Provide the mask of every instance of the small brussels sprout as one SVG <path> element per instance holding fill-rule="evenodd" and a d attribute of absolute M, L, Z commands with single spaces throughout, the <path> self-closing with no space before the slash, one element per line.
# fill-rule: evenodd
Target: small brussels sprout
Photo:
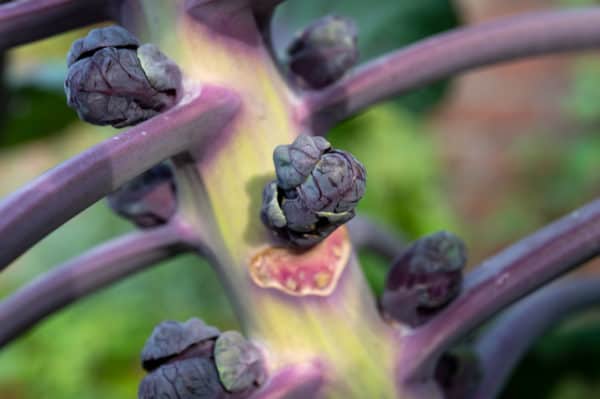
<path fill-rule="evenodd" d="M 384 291 L 380 304 L 384 314 L 394 319 L 409 325 L 414 326 L 421 324 L 427 320 L 441 308 L 453 299 L 459 294 L 462 282 L 462 271 L 467 261 L 466 248 L 464 243 L 457 235 L 442 231 L 419 239 L 406 250 L 393 264 L 388 274 Z"/>
<path fill-rule="evenodd" d="M 288 49 L 289 65 L 290 70 L 307 86 L 314 89 L 322 88 L 340 79 L 358 60 L 357 37 L 356 26 L 351 20 L 338 16 L 327 16 L 316 21 L 297 36 Z"/>
<path fill-rule="evenodd" d="M 173 363 L 165 364 L 155 371 L 147 375 L 142 381 L 139 387 L 138 394 L 138 399 L 218 399 L 227 397 L 219 381 L 217 373 L 213 363 L 210 359 L 204 358 L 188 358 Z"/>
<path fill-rule="evenodd" d="M 247 390 L 262 384 L 265 377 L 265 371 L 262 356 L 260 352 L 251 342 L 247 340 L 239 333 L 235 331 L 226 331 L 217 338 L 214 349 L 215 362 L 219 376 L 221 382 L 227 391 L 232 392 L 239 392 Z"/>
<path fill-rule="evenodd" d="M 135 178 L 107 196 L 109 206 L 118 214 L 142 228 L 152 227 L 166 223 L 175 212 L 177 207 L 176 192 L 172 171 L 168 165 L 162 163 L 157 165 Z"/>
<path fill-rule="evenodd" d="M 165 321 L 156 326 L 148 340 L 146 342 L 141 355 L 143 368 L 147 370 L 153 369 L 156 365 L 182 353 L 193 345 L 211 339 L 215 339 L 219 336 L 220 332 L 216 327 L 206 325 L 201 319 L 193 318 L 183 323 L 175 321 Z"/>
<path fill-rule="evenodd" d="M 277 179 L 267 184 L 263 192 L 263 205 L 261 211 L 261 218 L 264 224 L 278 236 L 296 247 L 309 247 L 318 243 L 340 226 L 354 217 L 354 209 L 364 193 L 366 182 L 366 171 L 360 162 L 347 152 L 335 149 L 323 138 L 300 135 L 292 144 L 279 146 L 274 150 L 274 161 Z"/>
<path fill-rule="evenodd" d="M 76 110 L 81 119 L 93 124 L 120 127 L 134 125 L 152 117 L 174 105 L 181 80 L 181 74 L 177 66 L 165 56 L 153 45 L 140 45 L 136 38 L 122 27 L 111 26 L 92 30 L 85 38 L 77 40 L 72 46 L 67 58 L 69 69 L 65 84 L 68 105 Z"/>
<path fill-rule="evenodd" d="M 262 355 L 258 348 L 240 334 L 234 331 L 221 333 L 217 328 L 206 325 L 201 319 L 193 318 L 183 323 L 172 321 L 165 321 L 156 326 L 142 350 L 142 367 L 149 372 L 139 386 L 138 399 L 242 399 L 250 397 L 257 388 L 265 381 L 265 371 Z"/>

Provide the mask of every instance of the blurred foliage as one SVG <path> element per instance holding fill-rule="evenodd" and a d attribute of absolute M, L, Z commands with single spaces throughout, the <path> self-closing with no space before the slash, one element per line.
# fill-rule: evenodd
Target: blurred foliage
<path fill-rule="evenodd" d="M 414 117 L 393 103 L 375 107 L 335 128 L 328 134 L 328 139 L 335 146 L 351 152 L 363 163 L 367 171 L 367 191 L 356 209 L 360 213 L 369 216 L 380 223 L 389 225 L 391 229 L 399 229 L 407 238 L 415 238 L 443 229 L 459 233 L 456 219 L 452 217 L 452 210 L 444 198 L 440 163 L 436 156 L 432 138 Z M 387 262 L 373 254 L 364 253 L 361 257 L 361 263 L 372 288 L 377 294 L 381 293 L 387 269 Z"/>
<path fill-rule="evenodd" d="M 507 398 L 533 398 L 566 399 L 596 398 L 600 392 L 600 337 L 600 321 L 595 313 L 590 315 L 594 317 L 578 317 L 579 323 L 571 322 L 545 335 L 521 362 L 515 371 L 512 379 L 504 391 L 502 397 Z"/>
<path fill-rule="evenodd" d="M 592 200 L 600 194 L 600 61 L 597 56 L 586 55 L 576 60 L 568 95 L 564 99 L 564 112 L 571 120 L 571 129 L 559 135 L 535 135 L 517 141 L 516 169 L 524 172 L 515 180 L 516 194 L 504 212 L 498 213 L 490 224 L 496 226 L 521 226 L 526 229 L 530 226 L 539 226 L 562 215 L 586 199 Z M 507 399 L 520 398 L 575 399 L 600 398 L 600 321 L 596 311 L 566 323 L 545 335 L 529 352 L 519 364 L 502 396 Z M 567 5 L 588 5 L 599 3 L 588 0 L 561 0 L 560 3 Z"/>
<path fill-rule="evenodd" d="M 364 0 L 326 1 L 312 0 L 292 0 L 282 4 L 278 10 L 274 21 L 275 43 L 279 53 L 285 58 L 283 54 L 291 40 L 292 35 L 304 28 L 312 21 L 324 15 L 340 15 L 353 19 L 358 27 L 358 42 L 362 62 L 397 49 L 434 34 L 454 28 L 459 24 L 459 18 L 450 0 L 432 0 L 378 1 L 376 5 Z M 439 101 L 448 85 L 447 81 L 434 84 L 408 94 L 397 100 L 398 104 L 415 112 L 425 112 Z"/>
<path fill-rule="evenodd" d="M 50 88 L 42 88 L 33 84 L 21 87 L 9 87 L 6 94 L 8 101 L 5 108 L 7 117 L 1 126 L 0 139 L 0 147 L 12 146 L 27 141 L 39 139 L 58 133 L 77 118 L 75 113 L 65 105 L 64 91 Z"/>
<path fill-rule="evenodd" d="M 4 71 L 0 84 L 0 115 L 4 115 L 0 124 L 0 148 L 7 147 L 30 141 L 37 140 L 60 133 L 70 124 L 77 120 L 77 114 L 67 106 L 64 93 L 63 82 L 66 75 L 66 55 L 71 43 L 77 38 L 83 35 L 84 30 L 78 30 L 63 35 L 9 51 L 5 56 L 7 66 Z"/>

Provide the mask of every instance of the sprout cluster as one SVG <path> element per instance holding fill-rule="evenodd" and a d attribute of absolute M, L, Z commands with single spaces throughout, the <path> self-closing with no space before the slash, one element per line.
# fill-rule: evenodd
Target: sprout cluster
<path fill-rule="evenodd" d="M 366 172 L 362 164 L 346 151 L 335 149 L 324 138 L 301 135 L 291 144 L 278 146 L 273 155 L 277 179 L 267 184 L 263 192 L 263 205 L 261 211 L 261 217 L 265 225 L 278 236 L 296 247 L 309 247 L 321 241 L 338 227 L 351 219 L 355 214 L 354 208 L 365 192 Z"/>
<path fill-rule="evenodd" d="M 164 321 L 156 327 L 147 341 L 142 352 L 142 367 L 150 373 L 141 382 L 138 394 L 139 399 L 228 399 L 243 399 L 249 397 L 256 388 L 264 382 L 265 374 L 263 360 L 260 351 L 240 334 L 234 331 L 220 332 L 217 328 L 206 325 L 201 319 L 193 318 L 183 323 L 172 321 Z"/>

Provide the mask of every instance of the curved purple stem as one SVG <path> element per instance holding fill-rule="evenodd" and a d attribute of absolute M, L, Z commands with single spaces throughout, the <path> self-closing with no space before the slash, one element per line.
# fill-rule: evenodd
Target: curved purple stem
<path fill-rule="evenodd" d="M 21 0 L 7 3 L 0 6 L 0 49 L 5 49 L 41 39 L 76 28 L 112 19 L 113 11 L 120 1 L 114 0 Z"/>
<path fill-rule="evenodd" d="M 553 279 L 600 254 L 600 198 L 551 224 L 511 246 L 484 262 L 466 277 L 462 293 L 430 322 L 414 330 L 411 335 L 407 336 L 401 373 L 404 381 L 415 381 L 432 375 L 435 363 L 443 351 L 507 306 Z"/>
<path fill-rule="evenodd" d="M 455 30 L 431 37 L 366 64 L 344 79 L 318 92 L 309 92 L 298 110 L 298 117 L 303 124 L 312 126 L 316 134 L 322 134 L 336 123 L 362 111 L 369 106 L 419 87 L 473 68 L 524 57 L 596 47 L 600 47 L 600 6 L 564 11 L 553 11 L 529 13 Z"/>
<path fill-rule="evenodd" d="M 366 249 L 372 251 L 390 261 L 397 257 L 402 252 L 406 249 L 406 241 L 396 233 L 364 216 L 356 216 L 348 222 L 347 225 L 351 240 L 356 249 Z"/>
<path fill-rule="evenodd" d="M 287 367 L 279 371 L 269 380 L 265 386 L 249 397 L 249 399 L 294 399 L 317 398 L 320 390 L 325 382 L 325 378 L 322 367 L 318 364 L 314 363 L 307 363 Z"/>
<path fill-rule="evenodd" d="M 56 167 L 9 196 L 0 203 L 0 239 L 2 246 L 0 253 L 0 270 L 49 233 L 86 208 L 134 177 L 161 161 L 182 152 L 201 146 L 204 139 L 223 130 L 235 115 L 240 103 L 237 95 L 226 89 L 208 86 L 203 88 L 201 94 L 197 97 L 95 146 L 76 157 Z"/>
<path fill-rule="evenodd" d="M 594 278 L 589 280 L 579 279 L 560 281 L 524 299 L 516 304 L 497 320 L 491 328 L 484 333 L 478 340 L 475 347 L 480 360 L 483 377 L 478 389 L 472 398 L 477 399 L 492 399 L 499 395 L 503 386 L 510 376 L 511 372 L 528 350 L 541 335 L 567 317 L 575 312 L 581 311 L 587 308 L 600 305 L 600 279 Z"/>
<path fill-rule="evenodd" d="M 103 244 L 72 260 L 40 276 L 0 303 L 0 347 L 4 346 L 47 316 L 88 295 L 116 281 L 143 270 L 159 262 L 189 249 L 175 225 L 166 225 L 157 228 L 131 233 Z"/>
<path fill-rule="evenodd" d="M 251 0 L 251 6 L 254 14 L 257 20 L 259 27 L 265 27 L 266 24 L 268 24 L 277 6 L 286 0 Z"/>

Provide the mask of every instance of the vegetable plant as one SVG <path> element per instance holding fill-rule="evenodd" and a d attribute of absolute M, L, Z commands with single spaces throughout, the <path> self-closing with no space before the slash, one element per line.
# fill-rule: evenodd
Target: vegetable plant
<path fill-rule="evenodd" d="M 152 332 L 142 352 L 142 367 L 149 372 L 139 386 L 139 398 L 442 398 L 494 398 L 508 374 L 537 336 L 564 316 L 600 301 L 600 280 L 551 281 L 597 255 L 600 248 L 600 201 L 591 202 L 496 254 L 463 276 L 468 250 L 459 237 L 445 230 L 420 238 L 407 247 L 369 220 L 356 218 L 354 208 L 368 187 L 368 171 L 351 153 L 331 146 L 326 137 L 330 128 L 374 104 L 470 69 L 529 56 L 591 48 L 600 45 L 600 7 L 556 10 L 509 17 L 436 35 L 357 67 L 357 28 L 344 16 L 324 16 L 308 26 L 290 43 L 285 61 L 277 58 L 269 22 L 281 0 L 20 0 L 0 5 L 0 49 L 7 49 L 77 27 L 111 20 L 74 43 L 67 57 L 66 95 L 69 105 L 87 122 L 127 129 L 40 176 L 0 202 L 0 270 L 55 229 L 105 196 L 114 210 L 140 228 L 97 247 L 39 277 L 0 302 L 0 345 L 5 345 L 46 316 L 111 283 L 186 251 L 207 258 L 217 271 L 244 331 L 222 331 L 197 319 L 163 322 Z M 374 298 L 359 267 L 356 250 L 368 245 L 389 259 L 391 265 L 382 298 Z M 472 342 L 465 339 L 503 310 L 507 310 Z"/>

